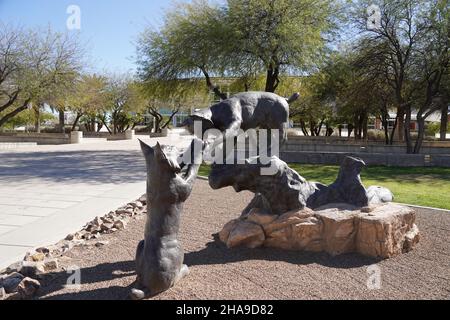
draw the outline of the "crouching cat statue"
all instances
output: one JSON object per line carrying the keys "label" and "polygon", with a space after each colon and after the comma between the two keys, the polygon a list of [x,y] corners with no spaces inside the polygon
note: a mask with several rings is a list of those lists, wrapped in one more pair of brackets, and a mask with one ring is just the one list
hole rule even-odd
{"label": "crouching cat statue", "polygon": [[202,160],[203,142],[195,138],[184,154],[180,154],[177,148],[170,146],[161,146],[159,143],[153,148],[140,141],[142,150],[146,160],[148,177],[147,178],[147,200],[149,206],[145,232],[145,239],[139,243],[136,254],[137,289],[132,289],[131,298],[138,299],[156,295],[172,287],[182,278],[187,275],[189,271],[187,266],[183,264],[184,256],[183,248],[177,239],[183,207],[192,190]]}

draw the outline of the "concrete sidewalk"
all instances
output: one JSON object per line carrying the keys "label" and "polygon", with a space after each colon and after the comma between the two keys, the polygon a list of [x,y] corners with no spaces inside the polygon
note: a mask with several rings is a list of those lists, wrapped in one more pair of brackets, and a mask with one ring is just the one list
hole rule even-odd
{"label": "concrete sidewalk", "polygon": [[[0,151],[0,269],[22,258],[27,251],[36,247],[52,244],[62,239],[68,234],[79,230],[83,225],[97,216],[101,216],[145,194],[146,171],[138,140],[103,142],[76,145],[38,146]],[[158,141],[162,144],[168,144],[184,147],[188,145],[191,137],[173,137],[152,139],[145,137],[139,138],[153,146]]]}

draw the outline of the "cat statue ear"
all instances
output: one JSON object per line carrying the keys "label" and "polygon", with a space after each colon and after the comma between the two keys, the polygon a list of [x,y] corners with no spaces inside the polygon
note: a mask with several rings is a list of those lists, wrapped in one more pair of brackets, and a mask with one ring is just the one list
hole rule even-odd
{"label": "cat statue ear", "polygon": [[156,145],[154,148],[154,154],[155,158],[159,158],[158,159],[163,161],[167,161],[167,157],[158,141]]}
{"label": "cat statue ear", "polygon": [[149,146],[145,143],[139,139],[140,144],[142,152],[143,152],[144,156],[147,161],[152,161],[154,157],[155,152],[153,148]]}

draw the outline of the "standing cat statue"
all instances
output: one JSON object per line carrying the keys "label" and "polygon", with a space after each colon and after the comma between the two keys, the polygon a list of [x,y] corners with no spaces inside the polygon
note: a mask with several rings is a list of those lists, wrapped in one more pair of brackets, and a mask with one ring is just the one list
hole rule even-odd
{"label": "standing cat statue", "polygon": [[147,168],[147,191],[148,215],[145,230],[145,239],[139,243],[136,254],[137,289],[133,289],[131,293],[131,299],[142,299],[148,296],[153,296],[165,291],[172,287],[189,272],[188,267],[183,264],[184,256],[183,248],[177,238],[180,225],[180,221],[184,203],[190,195],[202,160],[203,142],[198,139],[194,139],[190,146],[184,154],[180,154],[177,148],[170,146],[161,146],[159,143],[153,148],[140,141],[142,150],[146,160]]}

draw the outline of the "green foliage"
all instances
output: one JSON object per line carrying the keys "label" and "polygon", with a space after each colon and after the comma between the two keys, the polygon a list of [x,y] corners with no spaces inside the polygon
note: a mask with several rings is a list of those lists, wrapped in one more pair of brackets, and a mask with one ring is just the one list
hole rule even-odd
{"label": "green foliage", "polygon": [[207,107],[210,103],[211,98],[209,91],[199,79],[183,79],[181,80],[157,80],[147,81],[141,84],[140,88],[144,98],[149,102],[156,103],[174,105],[180,105],[181,109],[188,110],[192,108],[198,108]]}
{"label": "green foliage", "polygon": [[271,90],[277,89],[282,71],[305,71],[316,65],[322,54],[327,41],[326,36],[333,30],[337,13],[336,2],[325,0],[262,0],[238,1],[230,0],[222,7],[212,4],[206,0],[197,0],[189,3],[180,4],[170,10],[166,17],[163,27],[157,32],[149,30],[143,32],[138,43],[138,56],[139,74],[143,80],[172,80],[196,76],[203,74],[206,78],[208,87],[212,87],[210,75],[224,75],[238,77],[245,90],[254,88],[259,76],[267,70],[267,76],[272,82]]}
{"label": "green foliage", "polygon": [[[419,126],[419,132],[416,139],[409,130],[411,112],[416,111],[418,122],[425,122],[428,117],[444,105],[448,105],[449,36],[450,12],[447,0],[429,0],[425,1],[417,0],[359,0],[354,2],[352,15],[360,35],[359,44],[356,50],[363,53],[360,65],[365,68],[372,82],[377,86],[383,88],[381,97],[384,102],[393,101],[391,108],[397,111],[399,121],[398,136],[403,139],[404,132],[408,153],[419,153],[424,135],[423,127]],[[371,5],[377,5],[381,12],[381,20],[378,27],[367,29],[367,8]],[[386,86],[390,90],[383,90]]]}
{"label": "green foliage", "polygon": [[[27,127],[35,124],[36,120],[36,113],[32,110],[25,110],[16,116],[12,118],[4,124],[3,128],[7,130],[13,130],[19,127]],[[54,114],[50,112],[41,112],[39,117],[41,125],[57,120]]]}
{"label": "green foliage", "polygon": [[259,58],[266,68],[277,65],[295,68],[303,71],[310,66],[315,66],[321,57],[321,51],[324,47],[326,40],[323,35],[331,31],[334,26],[331,22],[331,17],[336,14],[336,10],[331,1],[318,0],[252,0],[246,1],[228,0],[228,10],[229,19],[235,33],[238,50],[249,53],[253,57]]}
{"label": "green foliage", "polygon": [[220,7],[211,5],[205,0],[196,0],[189,3],[181,3],[170,9],[166,15],[164,27],[158,32],[147,30],[142,34],[138,44],[138,58],[139,72],[142,78],[146,80],[156,79],[171,80],[199,75],[202,68],[211,72],[220,72],[224,67],[222,52],[230,34],[224,21],[224,12]]}
{"label": "green foliage", "polygon": [[368,140],[373,141],[384,141],[385,139],[385,135],[383,131],[379,130],[368,130]]}
{"label": "green foliage", "polygon": [[83,51],[77,38],[69,35],[55,32],[50,29],[28,30],[1,24],[0,29],[0,68],[2,76],[0,78],[0,127],[11,119],[27,109],[29,104],[40,107],[46,103],[53,105],[55,97],[62,95],[64,91],[72,86],[82,67]]}
{"label": "green foliage", "polygon": [[428,123],[426,124],[426,128],[425,132],[426,136],[435,138],[436,134],[440,132],[440,123],[434,122],[432,123]]}

